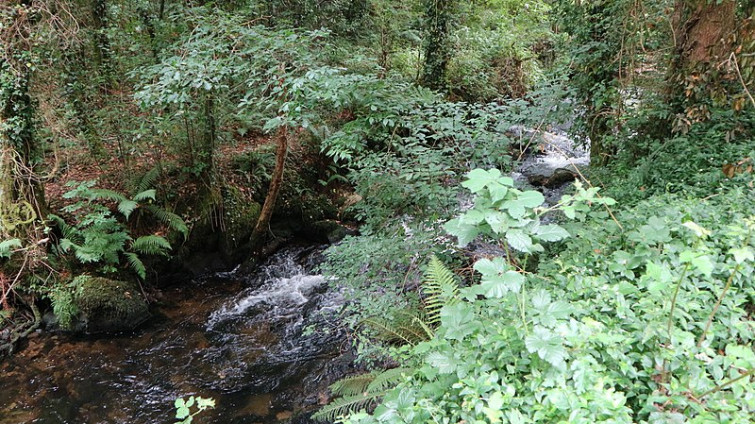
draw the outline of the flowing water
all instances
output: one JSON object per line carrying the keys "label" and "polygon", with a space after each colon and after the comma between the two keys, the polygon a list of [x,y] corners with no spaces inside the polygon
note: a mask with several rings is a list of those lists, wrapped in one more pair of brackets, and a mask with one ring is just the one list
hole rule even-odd
{"label": "flowing water", "polygon": [[221,424],[307,422],[308,413],[327,401],[326,386],[349,371],[350,357],[343,347],[344,335],[336,321],[343,302],[338,293],[330,289],[324,278],[311,272],[318,250],[313,248],[289,248],[275,255],[252,276],[243,276],[235,272],[214,274],[163,292],[154,318],[139,332],[105,338],[80,338],[64,335],[38,335],[30,340],[27,348],[0,363],[0,424],[36,423],[41,424],[122,423],[137,424],[174,423],[174,398],[192,395],[215,398],[217,409],[202,412],[193,422]]}

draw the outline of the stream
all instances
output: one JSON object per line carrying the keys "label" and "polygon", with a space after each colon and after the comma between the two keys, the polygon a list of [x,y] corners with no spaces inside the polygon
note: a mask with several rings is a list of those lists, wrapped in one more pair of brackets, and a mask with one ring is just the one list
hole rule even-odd
{"label": "stream", "polygon": [[174,399],[192,395],[215,398],[218,407],[198,414],[194,422],[221,424],[309,422],[308,415],[327,401],[327,386],[350,371],[351,356],[343,346],[345,335],[336,322],[343,300],[335,290],[329,289],[325,279],[312,271],[323,249],[315,247],[289,247],[274,255],[252,275],[241,275],[237,272],[217,273],[162,291],[162,299],[154,309],[155,316],[138,332],[102,338],[75,337],[63,334],[32,337],[27,348],[0,363],[0,424],[36,423],[40,424],[123,423],[135,424],[172,423],[175,412]]}

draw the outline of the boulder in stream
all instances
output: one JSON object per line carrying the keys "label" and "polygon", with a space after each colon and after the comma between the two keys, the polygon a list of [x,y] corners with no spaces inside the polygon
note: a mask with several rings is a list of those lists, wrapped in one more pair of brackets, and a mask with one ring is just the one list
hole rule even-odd
{"label": "boulder in stream", "polygon": [[71,299],[74,310],[78,312],[68,325],[68,329],[75,332],[94,333],[115,333],[133,330],[148,319],[150,315],[147,304],[142,295],[136,283],[86,275],[81,275],[74,278],[70,286],[75,288]]}

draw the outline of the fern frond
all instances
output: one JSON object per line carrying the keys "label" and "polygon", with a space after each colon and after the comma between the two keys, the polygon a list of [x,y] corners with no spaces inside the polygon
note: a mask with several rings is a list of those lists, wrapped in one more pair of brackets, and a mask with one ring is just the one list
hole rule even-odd
{"label": "fern frond", "polygon": [[407,368],[395,368],[386,370],[377,374],[366,388],[365,392],[369,394],[383,392],[396,386],[405,380],[405,375],[412,374],[415,370],[412,368]]}
{"label": "fern frond", "polygon": [[132,252],[124,252],[127,259],[128,263],[131,268],[139,277],[142,280],[146,279],[146,268],[144,264],[138,256],[138,255]]}
{"label": "fern frond", "polygon": [[134,193],[140,193],[145,191],[153,187],[160,173],[161,168],[158,164],[144,174],[139,178],[137,178],[133,184],[132,191]]}
{"label": "fern frond", "polygon": [[317,412],[313,414],[311,418],[318,421],[334,422],[337,417],[358,411],[365,408],[371,403],[384,394],[385,393],[364,394],[352,396],[347,396],[333,400],[327,405],[323,407]]}
{"label": "fern frond", "polygon": [[172,230],[176,231],[182,234],[184,238],[188,238],[189,229],[181,217],[158,206],[150,204],[144,207],[149,211],[161,222],[168,226]]}
{"label": "fern frond", "polygon": [[79,245],[84,243],[83,237],[80,231],[75,227],[68,224],[60,217],[54,214],[50,214],[47,218],[55,223],[60,230],[63,237],[63,239],[68,239],[72,244]]}
{"label": "fern frond", "polygon": [[423,322],[422,318],[416,314],[405,312],[398,312],[388,319],[375,317],[366,319],[362,322],[377,332],[376,336],[380,339],[388,343],[399,344],[408,344],[413,345],[422,341],[428,340],[431,336],[423,328],[419,323]]}
{"label": "fern frond", "polygon": [[13,239],[3,240],[0,244],[0,258],[10,258],[13,252],[12,248],[21,248],[22,246],[21,240],[17,238],[11,238]]}
{"label": "fern frond", "polygon": [[97,188],[98,189],[92,188],[87,191],[89,200],[109,200],[118,202],[122,202],[128,199],[122,194],[113,190]]}
{"label": "fern frond", "polygon": [[154,189],[148,189],[143,191],[139,192],[133,196],[132,200],[136,201],[137,202],[142,202],[146,200],[150,200],[155,201],[156,199],[156,190]]}
{"label": "fern frond", "polygon": [[134,252],[150,255],[160,255],[167,256],[171,246],[169,242],[163,237],[155,235],[149,235],[145,236],[142,236],[133,241],[131,248]]}
{"label": "fern frond", "polygon": [[139,206],[137,202],[129,199],[125,199],[120,201],[117,207],[118,211],[123,214],[126,219],[128,219],[132,212]]}
{"label": "fern frond", "polygon": [[428,316],[427,321],[430,325],[437,326],[440,322],[440,311],[443,306],[451,304],[456,301],[458,293],[458,284],[454,274],[433,254],[428,264],[421,287],[422,291],[425,296],[425,309]]}
{"label": "fern frond", "polygon": [[367,392],[367,387],[372,383],[376,376],[375,372],[368,373],[351,376],[340,379],[334,383],[329,387],[332,393],[337,396],[352,396]]}

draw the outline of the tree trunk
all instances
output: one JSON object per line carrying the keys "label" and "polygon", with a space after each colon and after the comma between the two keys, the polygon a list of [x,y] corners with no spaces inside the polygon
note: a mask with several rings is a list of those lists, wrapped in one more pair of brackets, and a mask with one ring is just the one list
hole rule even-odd
{"label": "tree trunk", "polygon": [[737,2],[733,0],[724,0],[719,2],[707,0],[677,0],[671,19],[674,32],[674,52],[667,78],[667,94],[669,101],[675,106],[677,114],[684,112],[691,121],[703,120],[707,118],[707,110],[704,104],[722,90],[725,82],[733,76],[727,74],[722,64],[734,50],[734,36],[736,29],[736,14]]}
{"label": "tree trunk", "polygon": [[446,71],[451,55],[451,48],[449,38],[451,29],[453,10],[456,0],[425,0],[426,12],[425,25],[426,29],[425,52],[425,59],[422,80],[422,84],[434,90],[443,91],[447,89],[446,82]]}
{"label": "tree trunk", "polygon": [[91,7],[91,13],[93,25],[93,32],[94,56],[97,66],[104,76],[107,86],[114,82],[113,77],[113,67],[111,55],[111,47],[106,33],[108,25],[107,8],[106,0],[92,0]]}
{"label": "tree trunk", "polygon": [[253,251],[257,251],[262,247],[272,214],[282,183],[288,149],[288,131],[287,127],[282,127],[277,134],[277,139],[276,162],[269,188],[257,222],[251,236],[251,239]]}
{"label": "tree trunk", "polygon": [[35,164],[41,162],[41,156],[34,135],[34,103],[29,92],[30,83],[34,61],[32,31],[37,19],[36,12],[29,1],[20,1],[0,6],[0,63],[0,153],[0,236],[13,236],[24,238],[33,232],[28,228],[35,222],[47,216],[48,212],[44,197],[43,187],[34,173]]}

